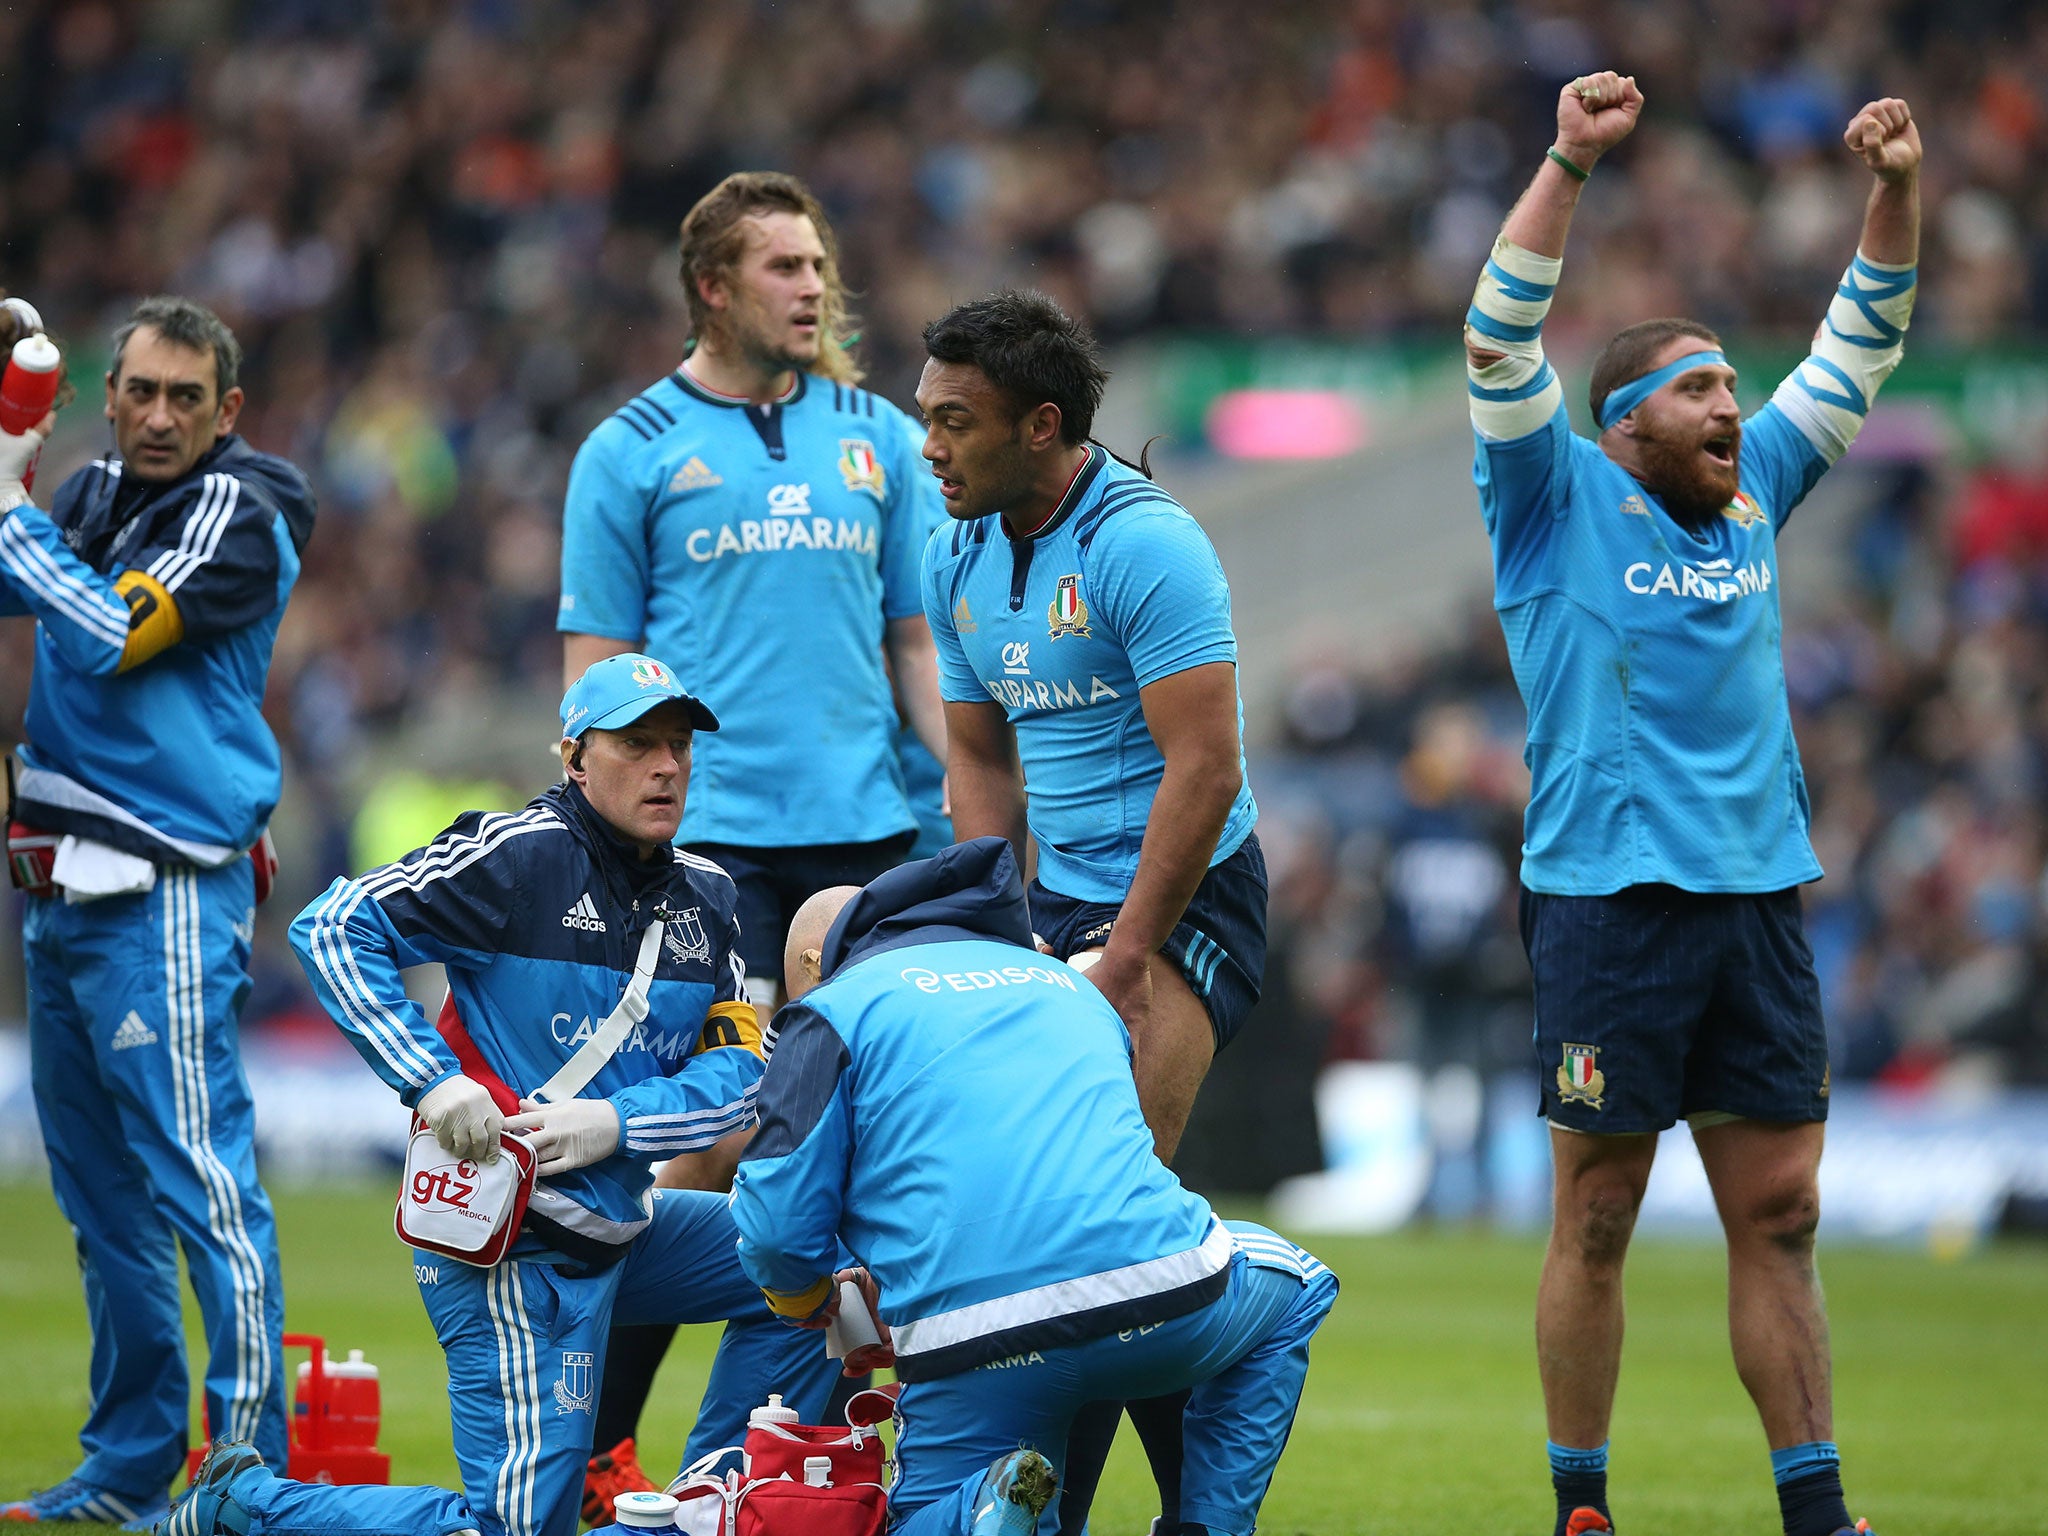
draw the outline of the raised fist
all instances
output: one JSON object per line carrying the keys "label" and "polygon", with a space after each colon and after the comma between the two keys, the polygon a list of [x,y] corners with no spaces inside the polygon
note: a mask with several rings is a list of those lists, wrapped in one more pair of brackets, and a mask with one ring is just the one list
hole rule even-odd
{"label": "raised fist", "polygon": [[1573,79],[1560,93],[1557,115],[1559,150],[1584,169],[1628,135],[1635,125],[1645,100],[1632,77],[1605,71]]}
{"label": "raised fist", "polygon": [[1864,105],[1845,128],[1844,141],[1882,181],[1898,181],[1916,173],[1922,158],[1922,145],[1907,102],[1897,98],[1885,98]]}

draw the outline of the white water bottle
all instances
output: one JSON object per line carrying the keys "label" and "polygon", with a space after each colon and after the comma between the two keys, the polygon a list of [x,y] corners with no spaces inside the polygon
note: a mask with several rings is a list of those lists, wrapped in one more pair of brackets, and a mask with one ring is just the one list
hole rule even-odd
{"label": "white water bottle", "polygon": [[614,1502],[615,1521],[620,1527],[637,1530],[675,1530],[679,1501],[669,1494],[658,1492],[628,1492],[617,1496]]}
{"label": "white water bottle", "polygon": [[749,1417],[749,1428],[782,1424],[795,1424],[801,1420],[797,1411],[784,1405],[781,1395],[771,1393],[766,1404],[753,1410]]}

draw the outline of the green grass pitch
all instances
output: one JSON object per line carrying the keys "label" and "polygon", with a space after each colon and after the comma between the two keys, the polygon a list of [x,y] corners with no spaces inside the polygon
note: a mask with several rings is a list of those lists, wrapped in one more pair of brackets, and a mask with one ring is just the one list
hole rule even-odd
{"label": "green grass pitch", "polygon": [[[1419,1232],[1379,1239],[1314,1241],[1310,1246],[1340,1274],[1345,1291],[1318,1340],[1299,1421],[1264,1512],[1262,1531],[1333,1536],[1432,1533],[1546,1536],[1552,1525],[1529,1319],[1541,1243],[1474,1232]],[[2048,1528],[2048,1249],[2003,1245],[1950,1263],[1916,1252],[1824,1247],[1836,1360],[1837,1426],[1853,1508],[1886,1536],[2037,1536]],[[1613,1438],[1615,1515],[1622,1532],[1775,1533],[1778,1525],[1761,1435],[1727,1357],[1721,1259],[1713,1245],[1643,1241],[1630,1263],[1630,1333]],[[412,1283],[407,1256],[390,1234],[388,1190],[281,1191],[278,1200],[291,1328],[325,1334],[332,1349],[362,1348],[382,1369],[385,1448],[399,1480],[452,1481],[442,1363]],[[68,1237],[45,1185],[0,1183],[0,1498],[57,1481],[76,1465],[75,1431],[86,1410],[87,1329]],[[714,1337],[697,1328],[678,1339],[643,1430],[655,1464],[678,1453]],[[1127,1430],[1110,1465],[1093,1528],[1105,1536],[1137,1536],[1150,1514],[1143,1460]]]}

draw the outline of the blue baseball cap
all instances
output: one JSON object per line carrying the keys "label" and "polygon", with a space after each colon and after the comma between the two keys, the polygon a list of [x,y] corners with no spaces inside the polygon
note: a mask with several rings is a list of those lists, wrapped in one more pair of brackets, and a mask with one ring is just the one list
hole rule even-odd
{"label": "blue baseball cap", "polygon": [[649,655],[628,652],[601,660],[588,668],[566,692],[561,703],[561,724],[564,738],[575,739],[591,728],[621,728],[670,700],[681,701],[695,730],[718,731],[718,719],[706,705],[685,690],[669,667]]}

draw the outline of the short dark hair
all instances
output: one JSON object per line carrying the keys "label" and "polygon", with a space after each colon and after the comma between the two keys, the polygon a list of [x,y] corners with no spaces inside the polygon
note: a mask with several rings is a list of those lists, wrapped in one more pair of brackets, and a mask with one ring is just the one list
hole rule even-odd
{"label": "short dark hair", "polygon": [[1087,442],[1108,375],[1096,339],[1086,324],[1068,315],[1053,299],[1040,291],[1006,289],[956,307],[928,325],[922,334],[929,355],[939,362],[973,364],[1013,402],[1018,415],[1049,402],[1061,411],[1061,440],[1073,446]]}
{"label": "short dark hair", "polygon": [[1679,317],[1663,317],[1639,322],[1623,329],[1607,342],[1594,362],[1589,392],[1589,402],[1597,431],[1604,402],[1612,392],[1651,371],[1653,357],[1673,340],[1689,337],[1705,341],[1718,348],[1722,345],[1719,336],[1703,323]]}
{"label": "short dark hair", "polygon": [[167,342],[192,349],[213,352],[216,368],[216,402],[237,386],[243,350],[232,332],[211,309],[191,299],[172,295],[157,295],[141,300],[114,335],[109,377],[119,380],[126,342],[139,327],[149,327]]}

